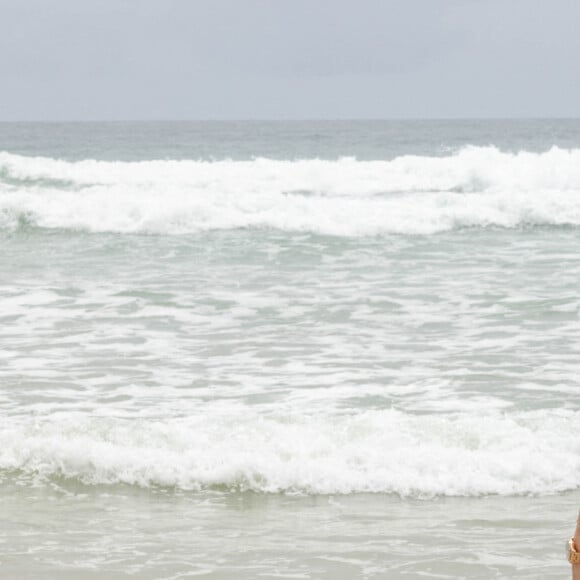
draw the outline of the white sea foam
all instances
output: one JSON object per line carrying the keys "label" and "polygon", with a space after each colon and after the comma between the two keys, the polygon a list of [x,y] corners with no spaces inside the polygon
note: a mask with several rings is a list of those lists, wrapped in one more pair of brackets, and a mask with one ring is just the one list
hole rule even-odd
{"label": "white sea foam", "polygon": [[99,232],[182,234],[203,230],[260,227],[350,236],[395,233],[428,234],[469,226],[580,225],[580,149],[568,150],[554,148],[543,153],[505,153],[493,147],[467,147],[448,157],[403,156],[389,161],[359,161],[351,157],[332,161],[316,159],[291,161],[264,159],[248,161],[173,161],[111,162],[90,160],[75,162],[0,153],[0,228],[15,228],[24,222],[44,228],[78,229]]}
{"label": "white sea foam", "polygon": [[6,420],[0,429],[0,469],[4,471],[71,478],[88,483],[176,486],[183,489],[199,489],[213,486],[270,493],[285,492],[339,494],[358,492],[379,492],[421,497],[437,495],[474,496],[485,494],[547,494],[578,488],[580,484],[580,412],[552,411],[486,415],[457,414],[448,416],[412,415],[393,410],[363,412],[355,415],[282,417],[251,415],[221,415],[157,421],[87,418],[49,419],[33,424]]}

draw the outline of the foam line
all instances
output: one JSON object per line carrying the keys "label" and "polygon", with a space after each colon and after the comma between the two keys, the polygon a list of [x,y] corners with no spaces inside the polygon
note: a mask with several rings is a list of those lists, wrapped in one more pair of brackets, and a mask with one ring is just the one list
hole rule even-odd
{"label": "foam line", "polygon": [[550,494],[580,487],[580,440],[577,427],[580,423],[580,412],[544,411],[507,414],[412,415],[393,410],[363,412],[355,415],[274,417],[247,412],[166,420],[140,420],[78,417],[55,418],[33,423],[23,419],[6,420],[0,428],[0,471],[49,476],[62,476],[90,484],[126,484],[142,486],[170,486],[193,490],[217,486],[232,490],[250,490],[266,493],[293,492],[312,494],[345,494],[357,492],[393,493],[402,496],[429,497],[438,495],[477,496],[488,494]]}
{"label": "foam line", "polygon": [[551,149],[543,153],[506,153],[492,147],[467,147],[448,157],[403,156],[389,161],[359,161],[351,157],[331,161],[315,159],[287,161],[264,159],[245,161],[173,161],[111,162],[90,160],[71,162],[47,158],[31,158],[0,152],[0,228],[14,229],[26,225],[97,232],[184,234],[216,229],[265,228],[346,236],[392,234],[430,234],[465,227],[517,227],[523,225],[580,225],[580,150]]}

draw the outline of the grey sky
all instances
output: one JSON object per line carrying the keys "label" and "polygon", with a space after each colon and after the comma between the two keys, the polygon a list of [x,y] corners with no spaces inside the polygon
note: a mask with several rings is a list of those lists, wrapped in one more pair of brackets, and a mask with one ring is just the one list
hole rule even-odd
{"label": "grey sky", "polygon": [[462,117],[580,117],[580,1],[569,0],[0,0],[0,120],[131,119],[397,118]]}

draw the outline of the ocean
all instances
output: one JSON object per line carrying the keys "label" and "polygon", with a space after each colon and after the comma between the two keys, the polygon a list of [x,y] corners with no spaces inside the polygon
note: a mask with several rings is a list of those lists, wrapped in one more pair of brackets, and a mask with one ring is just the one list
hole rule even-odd
{"label": "ocean", "polygon": [[217,580],[283,579],[558,579],[570,576],[564,552],[580,502],[580,120],[485,120],[471,121],[0,123],[0,576],[8,580],[179,579],[199,577]]}

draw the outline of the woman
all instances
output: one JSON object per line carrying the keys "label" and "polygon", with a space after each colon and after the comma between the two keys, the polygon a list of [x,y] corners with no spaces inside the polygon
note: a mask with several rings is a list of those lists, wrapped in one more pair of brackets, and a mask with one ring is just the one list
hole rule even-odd
{"label": "woman", "polygon": [[572,580],[580,580],[580,513],[579,513],[575,532],[573,537],[570,541],[569,548],[569,560],[572,565]]}

